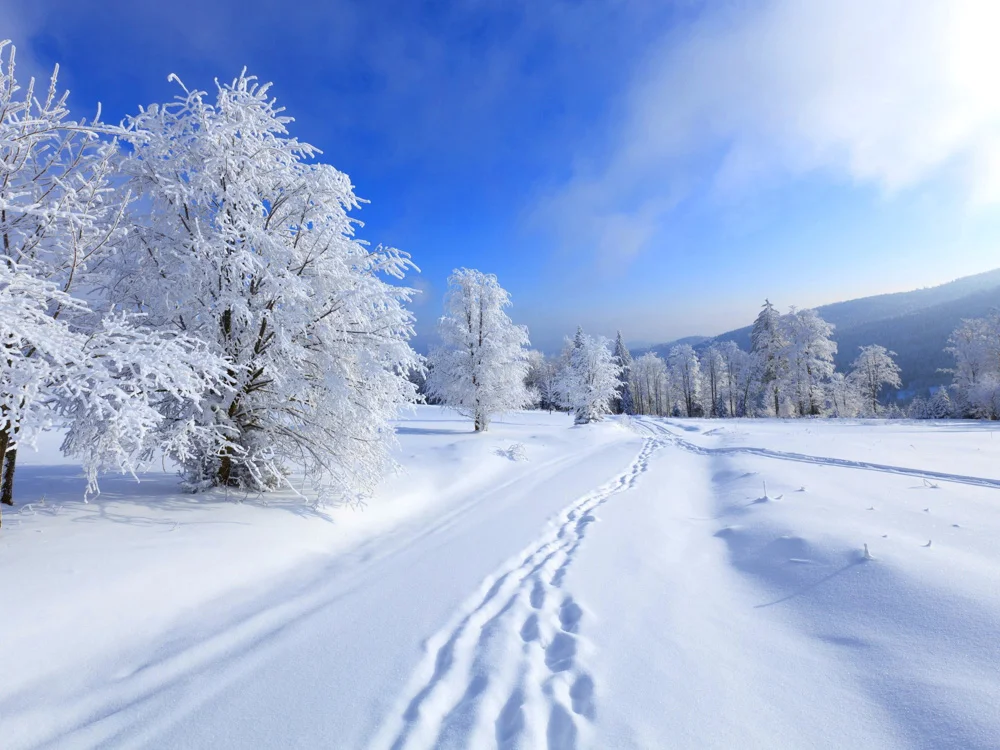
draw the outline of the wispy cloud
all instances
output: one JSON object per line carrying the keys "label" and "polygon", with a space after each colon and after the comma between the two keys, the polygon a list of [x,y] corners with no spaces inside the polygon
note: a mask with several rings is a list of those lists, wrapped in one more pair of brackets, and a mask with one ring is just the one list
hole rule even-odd
{"label": "wispy cloud", "polygon": [[936,178],[951,180],[973,203],[1000,202],[1000,88],[995,81],[1000,59],[994,31],[1000,27],[1000,5],[990,0],[767,0],[714,7],[661,36],[632,82],[623,115],[606,155],[581,167],[543,202],[542,209],[565,243],[587,244],[605,259],[627,260],[651,245],[675,205],[696,186],[713,193],[752,190],[761,185],[818,172],[837,180],[873,185],[890,194]]}

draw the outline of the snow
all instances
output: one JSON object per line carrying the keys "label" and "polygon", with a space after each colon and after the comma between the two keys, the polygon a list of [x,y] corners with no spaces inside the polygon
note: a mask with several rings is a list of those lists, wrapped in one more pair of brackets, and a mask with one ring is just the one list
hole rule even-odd
{"label": "snow", "polygon": [[486,434],[473,434],[469,421],[438,407],[422,407],[397,423],[402,474],[387,481],[363,509],[312,509],[288,493],[255,497],[182,494],[170,472],[101,480],[102,495],[87,505],[81,499],[86,482],[81,469],[56,458],[53,440],[24,455],[17,488],[22,505],[5,513],[0,540],[0,585],[5,651],[0,693],[0,732],[4,747],[503,747],[990,748],[1000,746],[1000,566],[1000,484],[990,423],[811,420],[668,420],[640,417],[574,427],[570,415],[526,411],[495,420]]}

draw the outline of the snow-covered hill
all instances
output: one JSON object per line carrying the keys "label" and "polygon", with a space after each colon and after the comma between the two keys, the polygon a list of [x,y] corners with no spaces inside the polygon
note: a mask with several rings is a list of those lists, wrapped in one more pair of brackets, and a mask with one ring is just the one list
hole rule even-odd
{"label": "snow-covered hill", "polygon": [[[945,351],[948,338],[964,319],[983,317],[1000,304],[1000,268],[931,287],[855,299],[817,307],[816,311],[825,320],[835,326],[833,337],[839,348],[834,362],[839,370],[847,371],[858,354],[859,347],[874,344],[882,345],[898,355],[896,359],[901,368],[904,389],[922,394],[930,387],[949,384],[952,379],[946,369],[955,366],[954,357]],[[636,353],[652,351],[666,358],[673,345],[688,343],[700,350],[713,342],[733,341],[746,351],[750,348],[750,325],[713,337],[695,336],[641,350]],[[748,311],[749,322],[757,311]]]}
{"label": "snow-covered hill", "polygon": [[403,474],[390,480],[363,510],[314,511],[292,497],[196,499],[179,493],[169,473],[103,481],[104,495],[85,506],[79,470],[39,454],[18,478],[25,505],[5,514],[0,540],[0,596],[5,647],[0,694],[0,736],[4,747],[523,747],[995,748],[1000,745],[1000,475],[996,470],[1000,441],[990,424],[968,422],[678,421],[643,418],[574,428],[565,414],[517,413],[478,436],[456,415],[428,406],[398,425]]}

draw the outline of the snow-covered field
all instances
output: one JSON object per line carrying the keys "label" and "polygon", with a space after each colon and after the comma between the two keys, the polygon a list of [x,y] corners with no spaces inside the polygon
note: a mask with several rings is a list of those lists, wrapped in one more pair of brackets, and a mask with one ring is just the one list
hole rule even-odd
{"label": "snow-covered field", "polygon": [[432,406],[399,423],[401,475],[389,480],[363,510],[315,511],[292,497],[198,499],[180,492],[170,473],[102,480],[103,495],[84,505],[80,469],[54,460],[51,445],[25,460],[18,477],[19,507],[5,512],[0,541],[0,747],[647,748],[998,748],[1000,741],[1000,438],[987,423],[675,420],[645,418],[574,428],[566,415],[523,412],[494,423],[486,435],[473,435],[468,422]]}

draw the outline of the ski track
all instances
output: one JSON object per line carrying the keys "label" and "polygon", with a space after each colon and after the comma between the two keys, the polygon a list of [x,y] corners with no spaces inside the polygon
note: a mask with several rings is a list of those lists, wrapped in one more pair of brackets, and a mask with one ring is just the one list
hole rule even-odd
{"label": "ski track", "polygon": [[422,748],[461,748],[497,745],[502,750],[524,747],[545,747],[551,750],[573,750],[583,743],[596,712],[594,679],[582,664],[588,645],[579,632],[585,612],[562,585],[594,517],[593,512],[611,498],[631,488],[648,468],[650,456],[664,443],[658,436],[647,437],[639,455],[622,475],[564,508],[553,528],[483,582],[479,593],[457,614],[450,625],[427,641],[427,654],[399,704],[397,720],[387,722],[370,747],[395,750]]}
{"label": "ski track", "polygon": [[[66,700],[61,715],[46,736],[37,738],[38,745],[48,747],[62,743],[87,742],[78,738],[90,732],[120,742],[134,731],[132,723],[126,720],[120,728],[101,730],[103,724],[117,722],[124,713],[145,711],[150,704],[179,682],[207,671],[215,665],[224,665],[244,657],[265,646],[296,623],[320,612],[331,602],[360,588],[364,584],[358,579],[345,586],[339,579],[330,584],[326,580],[330,571],[339,569],[343,562],[335,559],[319,573],[293,585],[293,592],[259,609],[252,606],[224,625],[191,642],[182,639],[178,648],[169,643],[160,648],[152,659],[135,667],[114,683],[92,689]],[[478,501],[464,503],[451,510],[430,527],[403,539],[400,544],[380,554],[376,561],[389,560],[425,537],[443,532],[476,507]],[[541,464],[531,476],[561,468],[574,456],[564,456]],[[523,481],[525,477],[515,477],[490,490],[496,492]]]}
{"label": "ski track", "polygon": [[[696,445],[684,439],[669,429],[667,425],[644,419],[635,419],[636,423],[676,446],[693,453],[706,456],[731,455],[750,455],[781,460],[852,469],[864,470],[908,476],[920,479],[944,481],[996,489],[1000,489],[1000,479],[994,479],[879,464],[861,461],[816,456],[744,446],[710,448]],[[685,427],[681,428],[690,431],[698,431]],[[709,436],[714,430],[702,434]]]}

